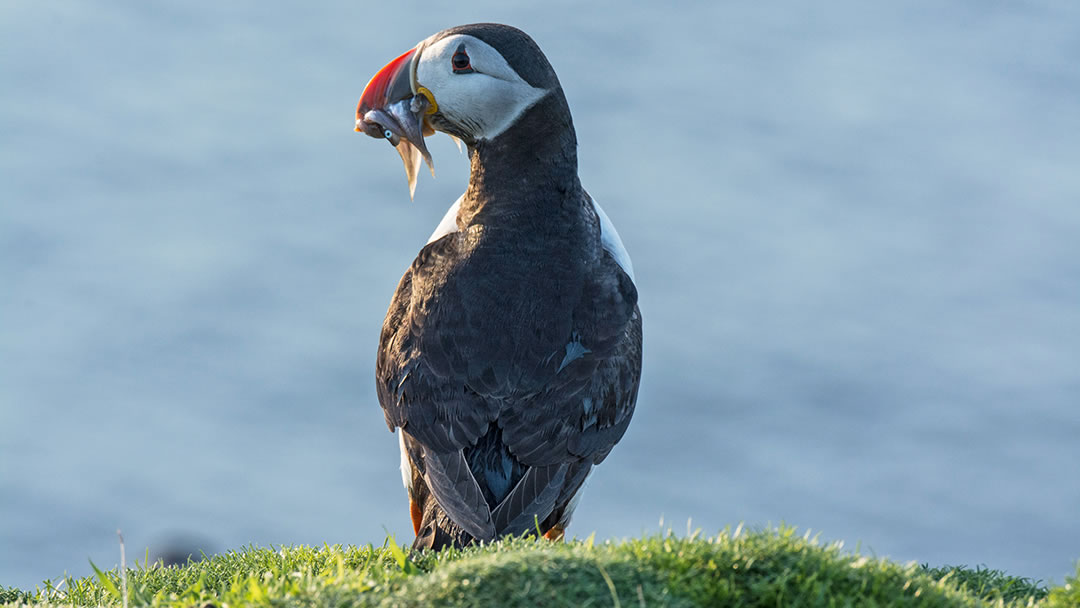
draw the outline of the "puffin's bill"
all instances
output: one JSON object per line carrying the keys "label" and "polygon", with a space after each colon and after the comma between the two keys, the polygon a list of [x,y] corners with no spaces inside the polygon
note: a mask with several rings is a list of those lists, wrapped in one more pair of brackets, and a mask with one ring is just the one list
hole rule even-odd
{"label": "puffin's bill", "polygon": [[413,74],[414,62],[418,56],[415,47],[394,59],[377,73],[366,86],[357,107],[355,130],[376,138],[386,138],[397,149],[404,162],[411,198],[415,190],[416,178],[421,157],[425,160],[434,176],[432,159],[424,141],[424,136],[434,132],[425,119],[427,113],[434,111],[431,98],[418,93]]}
{"label": "puffin's bill", "polygon": [[424,141],[424,135],[431,130],[424,122],[425,112],[429,104],[428,99],[421,94],[411,98],[398,101],[383,108],[375,108],[365,113],[363,117],[357,120],[357,129],[373,137],[387,139],[396,149],[403,160],[410,191],[410,198],[414,195],[419,165],[421,158],[425,161],[434,177],[433,161]]}

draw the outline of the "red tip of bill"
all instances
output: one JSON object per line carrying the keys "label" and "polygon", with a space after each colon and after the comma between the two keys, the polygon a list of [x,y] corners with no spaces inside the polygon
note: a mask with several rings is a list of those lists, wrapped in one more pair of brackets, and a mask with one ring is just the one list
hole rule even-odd
{"label": "red tip of bill", "polygon": [[[408,69],[412,56],[415,52],[415,48],[407,51],[393,60],[377,72],[365,87],[357,107],[357,118],[361,119],[371,109],[385,106],[389,100],[387,98],[390,88],[402,70]],[[362,130],[357,127],[357,131]]]}

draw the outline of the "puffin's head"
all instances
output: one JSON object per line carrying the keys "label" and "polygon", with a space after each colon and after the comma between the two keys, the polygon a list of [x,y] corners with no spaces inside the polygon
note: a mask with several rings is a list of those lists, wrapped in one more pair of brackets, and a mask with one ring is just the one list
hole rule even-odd
{"label": "puffin's head", "polygon": [[386,138],[396,147],[405,164],[411,194],[415,191],[416,174],[422,157],[433,170],[430,156],[423,137],[441,131],[472,146],[479,141],[494,139],[512,127],[526,110],[552,91],[559,90],[559,82],[545,56],[530,37],[516,28],[498,24],[471,24],[443,30],[423,41],[385,66],[369,81],[358,103],[355,130],[379,138]]}

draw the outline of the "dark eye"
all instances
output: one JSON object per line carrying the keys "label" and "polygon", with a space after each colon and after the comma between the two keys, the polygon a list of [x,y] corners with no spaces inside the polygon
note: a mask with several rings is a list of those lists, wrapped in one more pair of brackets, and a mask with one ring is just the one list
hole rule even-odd
{"label": "dark eye", "polygon": [[465,73],[470,73],[474,71],[471,67],[470,59],[464,48],[464,44],[461,44],[457,49],[452,57],[451,63],[452,63],[453,72],[458,74]]}

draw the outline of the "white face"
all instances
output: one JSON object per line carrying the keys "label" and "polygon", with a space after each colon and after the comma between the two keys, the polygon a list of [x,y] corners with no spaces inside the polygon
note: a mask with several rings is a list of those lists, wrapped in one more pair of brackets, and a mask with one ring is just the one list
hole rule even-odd
{"label": "white face", "polygon": [[523,80],[494,48],[473,36],[456,34],[436,41],[422,43],[413,67],[414,87],[423,86],[433,93],[440,114],[475,139],[491,139],[505,131],[524,111],[542,98],[549,91],[533,87]]}

